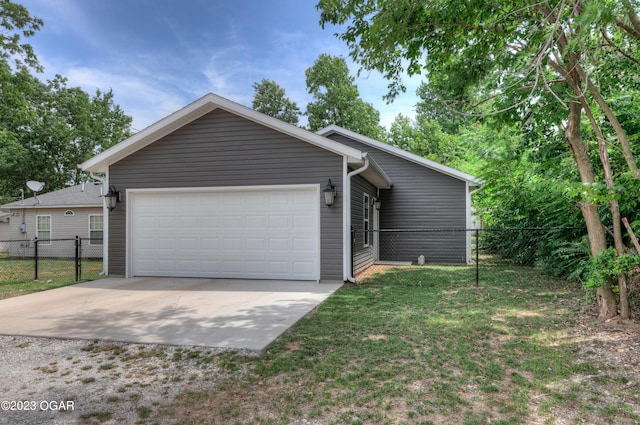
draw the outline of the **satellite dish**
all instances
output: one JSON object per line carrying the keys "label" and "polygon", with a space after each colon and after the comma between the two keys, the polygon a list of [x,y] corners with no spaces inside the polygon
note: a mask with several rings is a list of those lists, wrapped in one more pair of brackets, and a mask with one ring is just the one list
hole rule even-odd
{"label": "satellite dish", "polygon": [[43,189],[45,184],[43,182],[33,181],[28,181],[26,184],[29,189],[36,193],[42,190]]}

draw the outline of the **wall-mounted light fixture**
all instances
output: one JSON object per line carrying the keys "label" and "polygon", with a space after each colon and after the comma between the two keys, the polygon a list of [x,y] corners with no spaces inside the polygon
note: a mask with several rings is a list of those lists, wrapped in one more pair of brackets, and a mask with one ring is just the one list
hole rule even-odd
{"label": "wall-mounted light fixture", "polygon": [[381,206],[381,202],[380,198],[375,197],[374,199],[373,197],[373,204],[375,208],[375,209],[379,211]]}
{"label": "wall-mounted light fixture", "polygon": [[335,198],[337,195],[337,191],[336,187],[332,185],[331,179],[328,179],[328,183],[323,191],[325,203],[329,207],[333,205]]}
{"label": "wall-mounted light fixture", "polygon": [[116,203],[120,201],[120,192],[116,190],[115,186],[114,185],[110,185],[109,187],[109,191],[104,195],[106,202],[107,209],[110,211],[114,210],[116,206]]}

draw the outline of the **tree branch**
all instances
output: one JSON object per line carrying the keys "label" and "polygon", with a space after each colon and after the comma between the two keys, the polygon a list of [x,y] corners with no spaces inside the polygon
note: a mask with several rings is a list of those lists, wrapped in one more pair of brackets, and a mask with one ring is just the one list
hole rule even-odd
{"label": "tree branch", "polygon": [[633,7],[633,6],[629,0],[623,0],[623,3],[627,11],[628,16],[632,26],[625,24],[620,21],[616,21],[616,24],[622,28],[626,31],[637,40],[640,40],[640,20],[637,15]]}
{"label": "tree branch", "polygon": [[640,61],[634,57],[627,53],[623,51],[623,50],[613,43],[613,41],[609,38],[604,29],[602,29],[602,34],[604,39],[607,43],[609,45],[612,47],[622,55],[626,58],[635,63],[640,65]]}

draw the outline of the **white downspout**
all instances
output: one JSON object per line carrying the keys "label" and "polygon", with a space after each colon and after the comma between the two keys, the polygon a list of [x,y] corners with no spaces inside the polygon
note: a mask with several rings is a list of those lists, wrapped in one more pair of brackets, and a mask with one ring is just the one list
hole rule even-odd
{"label": "white downspout", "polygon": [[355,283],[355,278],[352,274],[352,269],[351,265],[353,253],[351,251],[351,178],[365,171],[369,168],[370,163],[367,152],[363,154],[364,161],[364,165],[358,169],[354,170],[347,174],[344,187],[345,210],[346,214],[345,227],[344,231],[346,236],[348,234],[348,242],[345,247],[345,252],[344,271],[345,281]]}
{"label": "white downspout", "polygon": [[467,197],[466,202],[467,228],[466,232],[467,240],[467,245],[466,262],[470,263],[472,259],[472,255],[471,236],[470,229],[472,229],[472,221],[471,200],[471,196],[482,188],[479,186],[474,190],[470,190],[469,182],[466,182],[466,187]]}
{"label": "white downspout", "polygon": [[474,190],[469,191],[469,186],[467,182],[467,194],[468,192],[467,199],[467,228],[471,228],[472,224],[471,201],[471,196],[477,192],[483,187],[479,186]]}
{"label": "white downspout", "polygon": [[[106,207],[106,204],[103,197],[103,269],[101,275],[108,275],[108,245],[109,239],[108,235],[109,223],[109,212]],[[95,180],[101,182],[102,186],[101,191],[101,195],[104,195],[107,186],[107,182],[106,178],[98,175],[90,171],[90,177]]]}

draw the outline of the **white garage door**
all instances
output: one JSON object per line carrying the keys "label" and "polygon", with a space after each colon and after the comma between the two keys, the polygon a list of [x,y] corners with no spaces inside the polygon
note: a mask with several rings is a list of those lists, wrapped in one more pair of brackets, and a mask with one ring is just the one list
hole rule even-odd
{"label": "white garage door", "polygon": [[134,276],[159,276],[313,280],[319,280],[319,194],[317,188],[271,188],[267,189],[170,192],[129,192],[130,212],[130,274]]}

